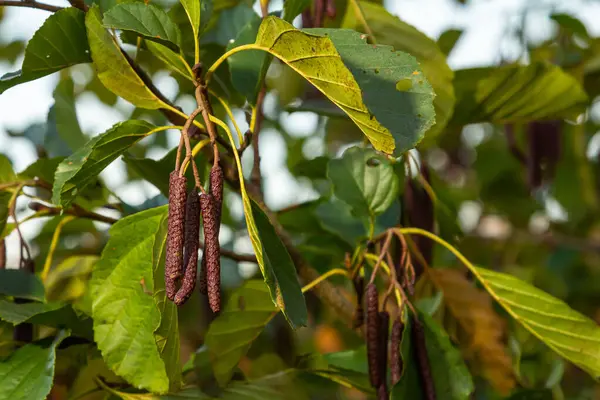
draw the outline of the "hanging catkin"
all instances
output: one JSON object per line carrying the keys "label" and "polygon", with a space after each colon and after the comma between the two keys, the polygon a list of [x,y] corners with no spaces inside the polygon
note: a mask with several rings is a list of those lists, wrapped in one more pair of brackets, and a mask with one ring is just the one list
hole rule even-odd
{"label": "hanging catkin", "polygon": [[379,311],[379,325],[378,329],[379,333],[378,356],[378,373],[381,377],[381,381],[378,390],[379,400],[387,400],[389,396],[388,393],[387,383],[386,379],[387,375],[388,346],[390,317],[388,311]]}
{"label": "hanging catkin", "polygon": [[177,282],[183,273],[183,252],[184,230],[186,195],[186,186],[187,180],[184,176],[180,178],[175,170],[170,174],[169,187],[168,226],[166,249],[165,272],[165,285],[167,297],[171,300],[174,300],[177,290]]}
{"label": "hanging catkin", "polygon": [[353,328],[356,329],[362,326],[364,322],[364,310],[363,306],[364,288],[364,277],[357,274],[353,280],[353,284],[355,291],[357,299],[356,307],[355,312],[353,318]]}
{"label": "hanging catkin", "polygon": [[199,235],[200,221],[200,202],[197,188],[194,187],[189,193],[186,200],[185,221],[185,229],[184,252],[183,264],[185,268],[185,273],[182,285],[175,297],[174,302],[178,305],[184,304],[192,294],[196,284],[196,280],[198,259]]}
{"label": "hanging catkin", "polygon": [[216,313],[220,311],[220,251],[218,239],[218,222],[216,216],[216,204],[211,194],[200,194],[200,204],[202,213],[204,234],[204,256],[206,260],[207,288],[210,308]]}
{"label": "hanging catkin", "polygon": [[370,382],[373,388],[378,389],[382,381],[382,377],[380,373],[380,356],[379,345],[380,341],[379,328],[378,296],[376,286],[372,283],[368,283],[366,290],[366,338],[369,373]]}
{"label": "hanging catkin", "polygon": [[[215,202],[215,207],[217,223],[217,237],[220,230],[220,225],[222,209],[224,177],[221,167],[217,164],[211,168],[210,177],[210,194],[212,195]],[[207,295],[207,276],[206,259],[203,252],[201,267],[199,287],[201,293]]]}
{"label": "hanging catkin", "polygon": [[400,346],[401,346],[403,330],[404,330],[404,325],[399,316],[394,322],[392,327],[391,338],[391,349],[390,360],[391,378],[391,382],[392,386],[396,385],[399,381],[401,377],[403,368],[403,363]]}
{"label": "hanging catkin", "polygon": [[411,327],[412,337],[412,341],[414,348],[414,352],[419,373],[421,379],[422,389],[426,400],[436,400],[436,395],[427,352],[425,335],[422,323],[415,318],[412,322]]}

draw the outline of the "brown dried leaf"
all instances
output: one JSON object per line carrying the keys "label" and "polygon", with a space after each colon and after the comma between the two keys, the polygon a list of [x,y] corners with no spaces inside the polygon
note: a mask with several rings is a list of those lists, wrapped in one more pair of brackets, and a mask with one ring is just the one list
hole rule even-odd
{"label": "brown dried leaf", "polygon": [[484,291],[476,287],[459,270],[428,268],[428,274],[434,285],[444,293],[444,302],[447,312],[455,321],[458,328],[457,337],[464,355],[482,376],[488,380],[500,393],[507,394],[515,385],[515,379],[511,358],[502,339],[506,328],[504,321],[495,313],[491,297]]}

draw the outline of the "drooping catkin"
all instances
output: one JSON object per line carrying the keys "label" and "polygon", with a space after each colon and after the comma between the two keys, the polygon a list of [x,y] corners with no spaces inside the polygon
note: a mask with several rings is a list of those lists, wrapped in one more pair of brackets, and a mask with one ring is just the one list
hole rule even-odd
{"label": "drooping catkin", "polygon": [[200,194],[200,204],[202,213],[204,234],[204,255],[206,262],[207,290],[209,299],[209,304],[212,311],[216,313],[220,311],[220,251],[218,239],[218,222],[216,216],[216,204],[211,194]]}
{"label": "drooping catkin", "polygon": [[378,391],[381,400],[385,400],[388,399],[387,375],[388,347],[390,317],[388,311],[379,311],[379,329],[378,359],[379,363],[378,367],[381,378],[381,382]]}
{"label": "drooping catkin", "polygon": [[391,339],[390,367],[391,371],[391,382],[392,386],[396,385],[400,381],[403,369],[403,362],[401,352],[402,335],[404,330],[404,324],[399,316],[394,322],[392,326]]}
{"label": "drooping catkin", "polygon": [[362,326],[364,322],[364,310],[363,306],[364,288],[364,277],[357,274],[353,280],[353,284],[355,291],[357,299],[356,307],[353,319],[353,328],[356,329]]}
{"label": "drooping catkin", "polygon": [[418,369],[419,375],[421,379],[422,390],[426,400],[435,400],[436,396],[434,384],[427,352],[424,328],[421,322],[414,318],[411,325],[412,341],[414,348],[414,353]]}
{"label": "drooping catkin", "polygon": [[199,235],[200,221],[200,202],[197,188],[194,187],[189,193],[186,200],[185,223],[185,232],[183,264],[185,268],[185,272],[182,285],[176,295],[174,301],[177,305],[182,305],[189,299],[196,285],[197,268],[198,260]]}
{"label": "drooping catkin", "polygon": [[377,287],[372,283],[368,283],[366,290],[366,335],[367,353],[369,373],[370,383],[373,388],[378,389],[382,381],[382,377],[380,373],[380,355],[379,346],[380,340],[379,329],[380,325],[379,320]]}
{"label": "drooping catkin", "polygon": [[177,280],[183,275],[183,251],[185,210],[186,202],[186,188],[187,180],[185,176],[179,177],[176,171],[170,173],[169,188],[168,225],[166,248],[165,273],[165,285],[167,297],[171,300],[174,300],[177,290]]}
{"label": "drooping catkin", "polygon": [[[209,179],[210,185],[209,191],[215,202],[215,207],[217,223],[217,236],[220,229],[220,225],[222,209],[224,176],[221,168],[218,164],[212,166]],[[205,253],[204,251],[201,263],[201,267],[199,285],[200,292],[205,295],[207,294],[207,273]]]}

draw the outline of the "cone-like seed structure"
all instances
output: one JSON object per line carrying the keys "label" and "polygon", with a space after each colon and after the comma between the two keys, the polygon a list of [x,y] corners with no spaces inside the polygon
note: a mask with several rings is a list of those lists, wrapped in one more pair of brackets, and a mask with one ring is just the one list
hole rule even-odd
{"label": "cone-like seed structure", "polygon": [[[388,347],[390,317],[388,311],[379,311],[379,338],[378,351],[379,353],[378,358],[379,364],[378,366],[379,370],[378,372],[381,377],[381,382],[378,391],[380,399],[388,399],[388,391],[386,378],[387,376]],[[384,397],[380,396],[384,393]]]}
{"label": "cone-like seed structure", "polygon": [[171,300],[174,300],[177,290],[177,280],[183,275],[183,251],[185,210],[186,202],[186,187],[187,179],[184,177],[179,177],[175,170],[170,174],[169,187],[168,226],[166,249],[165,272],[165,285],[167,297]]}
{"label": "cone-like seed structure", "polygon": [[196,280],[198,259],[199,235],[200,221],[200,202],[197,188],[193,188],[189,193],[186,201],[185,222],[184,260],[185,273],[182,285],[175,297],[174,302],[178,305],[184,304],[192,294],[196,284]]}
{"label": "cone-like seed structure", "polygon": [[[223,188],[224,176],[221,167],[217,164],[212,167],[210,174],[210,194],[212,195],[215,202],[215,207],[217,222],[217,232],[220,232],[220,225],[222,208],[223,198]],[[205,252],[202,257],[199,287],[200,292],[205,295],[207,294],[207,274]]]}
{"label": "cone-like seed structure", "polygon": [[216,313],[220,311],[220,251],[218,239],[218,221],[216,217],[216,204],[211,194],[201,194],[200,201],[203,221],[204,235],[204,255],[206,262],[207,290],[209,299],[209,304],[212,311]]}
{"label": "cone-like seed structure", "polygon": [[403,362],[401,354],[401,348],[402,336],[404,329],[404,325],[400,318],[397,318],[394,322],[392,327],[391,338],[390,369],[391,367],[391,380],[392,386],[396,385],[399,381],[401,377],[403,368]]}
{"label": "cone-like seed structure", "polygon": [[379,329],[380,325],[379,320],[377,287],[372,283],[368,283],[366,290],[366,322],[367,324],[366,331],[367,353],[370,382],[373,388],[378,389],[382,381],[382,377],[380,373],[380,353],[379,348],[380,338]]}
{"label": "cone-like seed structure", "polygon": [[362,326],[364,322],[364,311],[362,303],[363,303],[364,291],[364,277],[357,274],[353,280],[353,284],[355,291],[357,299],[356,307],[353,320],[353,328],[356,329]]}
{"label": "cone-like seed structure", "polygon": [[415,318],[411,323],[412,341],[414,348],[414,352],[419,373],[421,379],[422,389],[426,400],[436,400],[436,395],[427,352],[425,335],[422,323]]}

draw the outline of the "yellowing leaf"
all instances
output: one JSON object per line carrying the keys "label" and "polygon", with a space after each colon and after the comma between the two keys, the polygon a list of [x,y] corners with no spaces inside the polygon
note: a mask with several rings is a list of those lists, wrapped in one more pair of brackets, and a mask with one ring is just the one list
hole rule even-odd
{"label": "yellowing leaf", "polygon": [[511,359],[502,340],[505,330],[504,322],[494,311],[490,296],[484,291],[475,287],[460,271],[452,269],[436,269],[432,268],[428,270],[429,276],[436,287],[443,291],[445,307],[454,318],[460,327],[459,340],[466,358],[471,359],[480,371],[481,375],[491,382],[498,392],[507,394],[515,385],[515,381]]}
{"label": "yellowing leaf", "polygon": [[93,63],[100,80],[107,89],[135,105],[139,107],[148,109],[169,108],[166,104],[152,93],[129,63],[112,35],[103,26],[99,8],[95,6],[90,8],[85,17],[85,22]]}
{"label": "yellowing leaf", "polygon": [[391,154],[398,144],[398,151],[404,151],[413,147],[421,140],[426,130],[434,123],[433,90],[422,74],[414,57],[402,52],[395,52],[391,46],[373,46],[366,43],[365,36],[350,30],[313,29],[301,31],[281,19],[271,16],[262,21],[255,44],[284,62],[316,87],[347,114],[365,134],[376,149]]}

